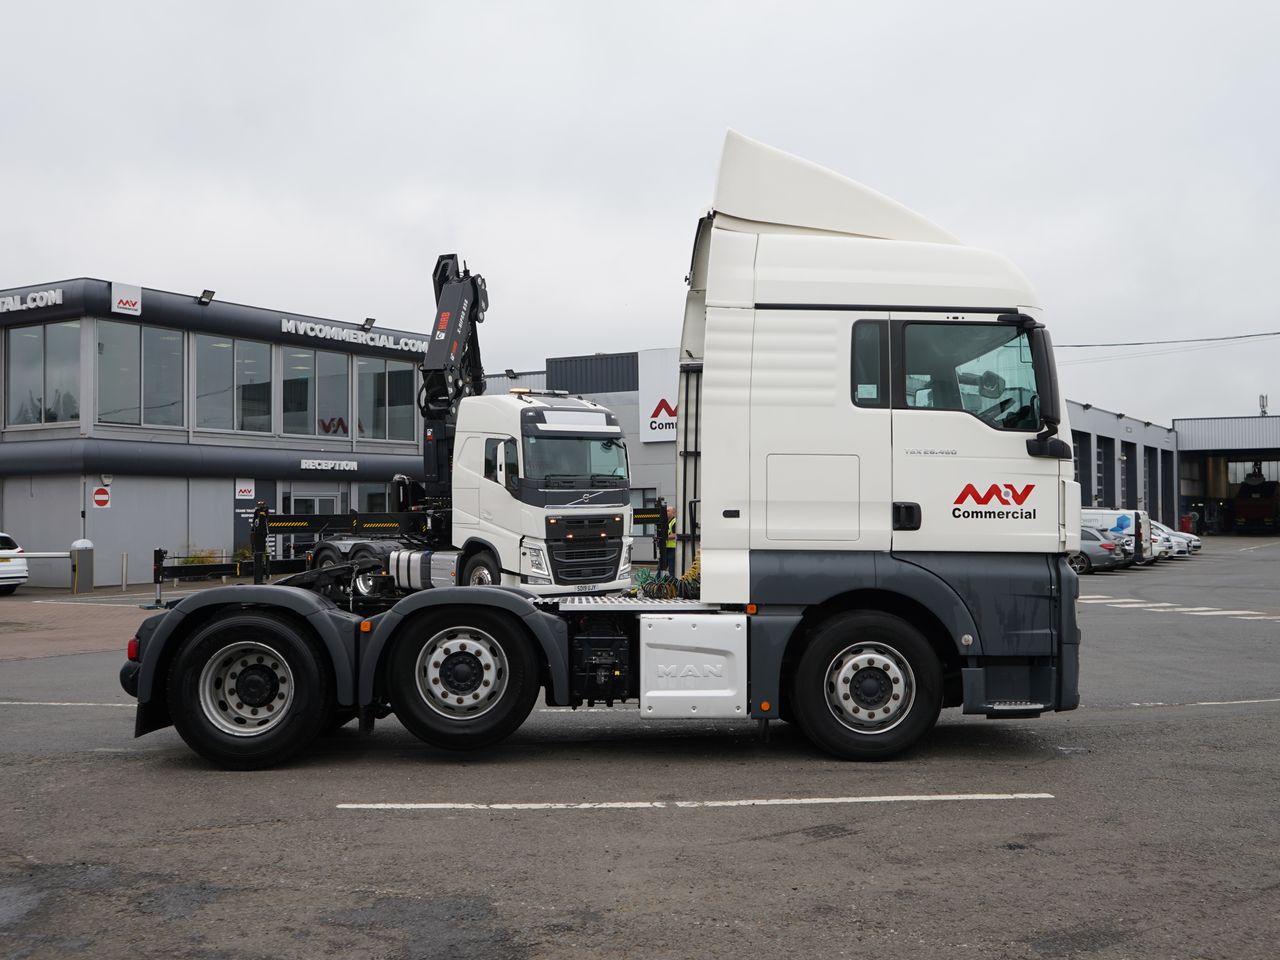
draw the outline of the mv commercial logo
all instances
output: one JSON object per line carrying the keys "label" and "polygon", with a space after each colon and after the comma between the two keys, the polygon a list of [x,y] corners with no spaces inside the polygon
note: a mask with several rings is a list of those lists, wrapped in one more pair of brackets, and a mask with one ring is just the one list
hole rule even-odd
{"label": "mv commercial logo", "polygon": [[[1024,507],[1036,484],[1027,484],[1020,488],[1011,483],[991,484],[984,492],[980,492],[974,484],[968,482],[954,502],[952,517],[959,519],[989,519],[1032,520],[1036,519],[1036,509]],[[989,507],[993,502],[1005,508],[975,509],[968,508],[963,505],[971,503],[981,507]]]}
{"label": "mv commercial logo", "polygon": [[666,398],[660,398],[657,403],[650,417],[649,430],[654,431],[675,430],[677,423],[677,407],[671,405]]}
{"label": "mv commercial logo", "polygon": [[141,286],[111,282],[111,312],[134,316],[139,316],[142,312],[142,290]]}

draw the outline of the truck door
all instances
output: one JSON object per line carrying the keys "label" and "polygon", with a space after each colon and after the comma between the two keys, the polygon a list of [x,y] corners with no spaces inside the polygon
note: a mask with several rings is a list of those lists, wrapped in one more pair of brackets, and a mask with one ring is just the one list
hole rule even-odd
{"label": "truck door", "polygon": [[792,309],[757,310],[751,359],[751,444],[752,550],[883,551],[889,548],[890,461],[884,455],[890,444],[891,409],[889,392],[888,313]]}
{"label": "truck door", "polygon": [[894,522],[893,551],[1053,553],[1065,546],[1058,459],[1031,456],[1026,442],[1043,429],[1030,331],[1016,323],[1001,322],[992,314],[893,313],[891,317],[893,413],[892,438]]}

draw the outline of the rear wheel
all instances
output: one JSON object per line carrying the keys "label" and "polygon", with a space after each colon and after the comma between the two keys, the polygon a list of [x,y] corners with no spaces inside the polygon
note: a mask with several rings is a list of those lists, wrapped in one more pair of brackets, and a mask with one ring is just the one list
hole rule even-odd
{"label": "rear wheel", "polygon": [[10,584],[8,585],[0,586],[0,596],[5,596],[12,595],[17,589],[17,584]]}
{"label": "rear wheel", "polygon": [[1081,553],[1077,553],[1069,556],[1068,561],[1070,568],[1079,575],[1085,574],[1091,572],[1091,563],[1088,557]]}
{"label": "rear wheel", "polygon": [[[378,571],[365,571],[357,574],[353,581],[355,591],[363,596],[370,596],[375,592],[376,586],[375,576]],[[358,547],[351,552],[350,561],[366,559],[377,559],[377,555],[370,547]]]}
{"label": "rear wheel", "polygon": [[942,673],[940,661],[926,639],[915,627],[898,617],[878,612],[860,611],[839,614],[818,627],[796,670],[791,707],[802,730],[819,747],[843,759],[884,759],[898,754],[915,745],[935,725],[942,703]]}
{"label": "rear wheel", "polygon": [[483,610],[463,610],[422,613],[411,619],[402,629],[388,664],[387,688],[396,717],[417,737],[435,746],[458,750],[484,747],[504,739],[520,726],[531,711],[539,688],[538,667],[531,640],[515,622]]}
{"label": "rear wheel", "polygon": [[219,617],[199,629],[181,645],[168,675],[166,691],[170,714],[180,735],[200,756],[229,769],[255,769],[281,763],[309,745],[335,711],[332,669],[325,654],[304,631],[286,619],[265,611],[245,611]]}

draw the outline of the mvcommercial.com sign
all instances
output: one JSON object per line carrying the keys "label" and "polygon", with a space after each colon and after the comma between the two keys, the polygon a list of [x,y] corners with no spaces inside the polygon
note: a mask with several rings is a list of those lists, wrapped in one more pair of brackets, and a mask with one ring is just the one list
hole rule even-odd
{"label": "mvcommercial.com sign", "polygon": [[280,319],[282,333],[299,335],[317,339],[332,340],[339,340],[344,342],[421,354],[426,354],[429,341],[407,337],[398,337],[387,334],[285,317]]}
{"label": "mvcommercial.com sign", "polygon": [[61,288],[56,289],[30,292],[24,296],[20,294],[8,296],[0,296],[0,313],[22,311],[54,305],[59,305],[63,303],[63,292]]}

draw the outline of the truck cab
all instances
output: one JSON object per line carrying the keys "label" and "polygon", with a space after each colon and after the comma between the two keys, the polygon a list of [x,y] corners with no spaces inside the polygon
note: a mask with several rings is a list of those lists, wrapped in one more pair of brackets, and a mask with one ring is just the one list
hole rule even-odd
{"label": "truck cab", "polygon": [[458,583],[517,585],[540,595],[618,591],[630,585],[631,531],[627,451],[622,430],[614,413],[593,402],[556,393],[517,390],[507,394],[466,397],[459,405],[454,443],[452,539],[458,551]]}

